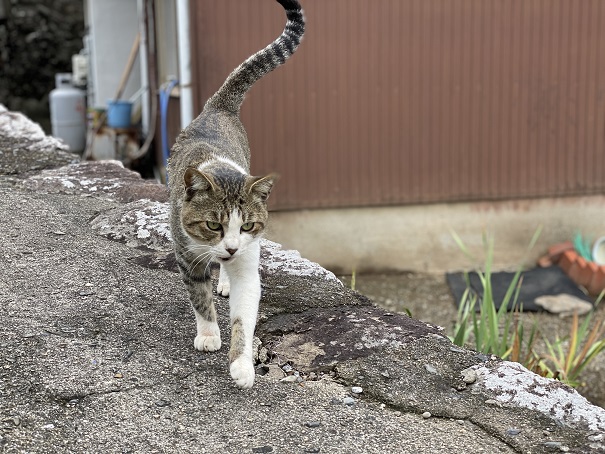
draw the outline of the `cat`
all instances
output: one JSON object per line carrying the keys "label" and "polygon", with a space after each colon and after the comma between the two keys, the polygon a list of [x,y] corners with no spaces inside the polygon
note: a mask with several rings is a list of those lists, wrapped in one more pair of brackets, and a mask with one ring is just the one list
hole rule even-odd
{"label": "cat", "polygon": [[246,93],[256,81],[285,62],[296,50],[303,36],[305,24],[301,6],[297,0],[276,0],[285,9],[287,20],[283,33],[273,42],[250,57],[232,71],[218,91],[208,99],[200,115],[180,133],[172,149],[168,165],[168,176],[170,195],[170,224],[177,264],[194,310],[197,328],[194,346],[197,350],[212,352],[221,348],[221,338],[214,305],[209,263],[218,262],[220,266],[217,294],[230,297],[231,344],[229,352],[230,374],[238,388],[249,388],[253,386],[255,375],[252,345],[261,291],[259,271],[260,246],[259,242],[268,218],[267,200],[278,175],[274,174],[258,177],[250,175],[250,154],[247,135],[239,117],[240,108]]}

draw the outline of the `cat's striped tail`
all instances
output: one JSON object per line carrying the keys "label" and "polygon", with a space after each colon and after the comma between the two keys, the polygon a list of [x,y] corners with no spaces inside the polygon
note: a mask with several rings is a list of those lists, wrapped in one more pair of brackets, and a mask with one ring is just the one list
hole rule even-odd
{"label": "cat's striped tail", "polygon": [[295,52],[303,36],[305,23],[301,6],[297,0],[277,0],[284,8],[288,19],[284,31],[276,40],[250,57],[236,68],[227,78],[221,87],[206,103],[206,107],[215,108],[231,112],[238,113],[246,93],[256,81],[282,64]]}

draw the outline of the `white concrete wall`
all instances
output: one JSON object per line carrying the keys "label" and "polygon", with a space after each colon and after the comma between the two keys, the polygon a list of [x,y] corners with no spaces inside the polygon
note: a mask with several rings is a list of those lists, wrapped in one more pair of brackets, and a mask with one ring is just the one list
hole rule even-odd
{"label": "white concrete wall", "polygon": [[[106,108],[108,99],[113,99],[117,90],[133,44],[138,29],[137,2],[133,0],[87,0],[87,23],[89,27],[91,38],[91,69],[93,86],[92,107]],[[140,58],[138,56],[123,94],[122,99],[129,99],[141,86]]]}
{"label": "white concrete wall", "polygon": [[156,32],[158,71],[159,83],[161,84],[167,81],[172,77],[178,77],[178,63],[177,24],[175,0],[164,0],[156,4]]}
{"label": "white concrete wall", "polygon": [[[267,238],[299,251],[304,257],[317,262],[334,272],[403,270],[438,272],[470,269],[482,264],[485,256],[482,241],[484,231],[495,236],[494,269],[514,269],[524,260],[529,242],[538,227],[542,225],[542,232],[538,242],[524,262],[531,267],[551,244],[573,239],[576,231],[594,239],[605,234],[605,196],[579,197],[491,202],[423,205],[419,206],[297,211],[271,213]],[[477,260],[472,260],[463,254],[452,237],[452,230],[458,234]]]}

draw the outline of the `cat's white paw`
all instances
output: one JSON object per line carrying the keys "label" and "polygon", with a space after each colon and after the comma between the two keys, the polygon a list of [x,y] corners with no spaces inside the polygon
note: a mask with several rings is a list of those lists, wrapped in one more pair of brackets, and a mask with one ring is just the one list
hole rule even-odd
{"label": "cat's white paw", "polygon": [[230,283],[229,278],[225,269],[223,265],[221,265],[220,269],[218,282],[217,287],[217,294],[225,297],[229,296],[230,292]]}
{"label": "cat's white paw", "polygon": [[236,360],[231,363],[230,369],[230,373],[235,382],[238,387],[245,389],[251,388],[253,385],[255,377],[255,372],[253,364],[251,358],[241,355]]}
{"label": "cat's white paw", "polygon": [[230,292],[230,284],[228,280],[226,282],[224,281],[219,280],[218,284],[217,285],[217,294],[218,294],[225,297],[229,296]]}
{"label": "cat's white paw", "polygon": [[196,350],[202,351],[211,352],[219,350],[221,346],[221,340],[220,335],[213,335],[209,336],[203,335],[198,334],[194,340],[194,346]]}

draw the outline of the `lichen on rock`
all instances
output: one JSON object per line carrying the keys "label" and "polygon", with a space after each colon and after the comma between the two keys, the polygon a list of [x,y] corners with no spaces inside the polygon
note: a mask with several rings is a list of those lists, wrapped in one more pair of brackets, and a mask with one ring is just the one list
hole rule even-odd
{"label": "lichen on rock", "polygon": [[123,205],[97,216],[91,223],[92,229],[101,235],[117,241],[121,241],[132,247],[138,248],[142,247],[148,249],[158,251],[170,251],[172,247],[169,226],[169,209],[167,204],[143,199]]}
{"label": "lichen on rock", "polygon": [[528,370],[519,363],[504,361],[493,368],[478,365],[473,368],[477,373],[478,378],[476,386],[492,393],[498,402],[522,407],[548,415],[556,420],[572,426],[585,425],[591,430],[600,431],[605,431],[605,409],[592,405],[575,390],[559,381],[542,377]]}

